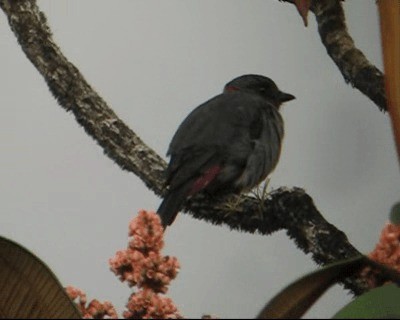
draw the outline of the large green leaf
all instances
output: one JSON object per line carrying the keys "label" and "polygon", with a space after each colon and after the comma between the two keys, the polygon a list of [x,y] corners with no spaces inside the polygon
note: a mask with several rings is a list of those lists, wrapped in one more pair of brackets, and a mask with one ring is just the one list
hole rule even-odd
{"label": "large green leaf", "polygon": [[[400,274],[395,270],[370,259],[367,256],[359,255],[352,258],[335,262],[317,270],[299,279],[288,286],[274,297],[264,308],[257,317],[259,319],[277,319],[300,318],[331,285],[357,272],[363,267],[368,266],[381,273],[381,276],[400,285]],[[391,306],[395,304],[400,305],[399,292],[396,291],[396,295],[393,294],[391,298],[386,302]],[[391,307],[386,308],[385,304],[381,303],[385,310],[391,311],[385,314],[400,318],[400,312]],[[367,316],[363,315],[354,315],[355,318],[363,318]],[[368,303],[362,306],[365,308]],[[392,288],[389,294],[393,292]],[[348,318],[347,315],[342,318]]]}
{"label": "large green leaf", "polygon": [[353,272],[357,271],[362,264],[365,263],[365,256],[360,255],[355,257],[330,264],[295,281],[275,296],[264,308],[257,317],[259,319],[290,319],[302,317],[305,313],[314,303],[328,288],[339,280],[350,276]]}
{"label": "large green leaf", "polygon": [[72,319],[80,319],[81,316],[79,311],[66,293],[63,287],[51,270],[37,257],[26,249],[13,241],[0,237],[0,318],[14,319],[33,318]]}
{"label": "large green leaf", "polygon": [[357,319],[361,318],[365,319],[400,318],[400,288],[394,284],[388,284],[370,291],[358,297],[351,302],[337,313],[334,317],[336,319]]}

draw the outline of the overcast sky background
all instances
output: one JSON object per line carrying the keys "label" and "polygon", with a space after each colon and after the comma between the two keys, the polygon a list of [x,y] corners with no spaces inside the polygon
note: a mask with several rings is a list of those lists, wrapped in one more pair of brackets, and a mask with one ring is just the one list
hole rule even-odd
{"label": "overcast sky background", "polygon": [[[327,220],[345,232],[353,244],[364,253],[373,249],[393,203],[398,200],[399,173],[389,120],[371,101],[345,82],[320,41],[313,14],[309,18],[309,27],[305,28],[294,6],[274,0],[171,0],[167,1],[39,0],[39,5],[46,14],[55,39],[65,55],[77,66],[89,82],[125,122],[151,147],[163,156],[178,125],[193,108],[221,91],[225,83],[235,77],[247,73],[263,74],[272,78],[282,90],[293,94],[298,98],[283,107],[286,132],[281,159],[271,178],[270,187],[296,186],[305,188]],[[122,170],[103,154],[102,149],[86,134],[73,117],[57,105],[40,75],[24,55],[2,14],[0,18],[0,133],[1,158],[0,173],[0,234],[21,243],[45,261],[64,284],[78,286],[88,294],[88,299],[111,300],[121,313],[131,290],[109,271],[108,260],[118,250],[126,247],[128,223],[139,209],[156,209],[161,201],[134,175]],[[199,317],[204,314],[235,318],[254,317],[269,299],[293,280],[316,268],[310,257],[299,251],[283,231],[269,236],[242,233],[194,219],[181,213],[166,235],[165,254],[177,256],[181,264],[181,271],[170,287],[169,294],[185,317]],[[375,1],[356,0],[344,2],[349,30],[357,45],[376,66],[382,70],[378,19]],[[308,317],[330,317],[351,298],[348,292],[336,285],[307,313]]]}

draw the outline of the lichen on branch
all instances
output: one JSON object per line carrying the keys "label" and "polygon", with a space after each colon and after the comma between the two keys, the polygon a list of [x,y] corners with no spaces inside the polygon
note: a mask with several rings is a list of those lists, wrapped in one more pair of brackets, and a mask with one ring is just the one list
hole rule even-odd
{"label": "lichen on branch", "polygon": [[[359,90],[376,104],[381,111],[387,111],[387,106],[383,73],[369,61],[362,51],[357,48],[351,36],[348,31],[345,18],[345,14],[343,9],[341,0],[312,0],[309,8],[315,15],[321,40],[326,49],[328,54],[332,59],[342,74],[346,82]],[[293,4],[299,2],[295,0],[281,0]]]}
{"label": "lichen on branch", "polygon": [[[35,0],[0,0],[0,6],[6,15],[10,26],[16,37],[23,51],[45,80],[50,90],[58,102],[64,109],[73,113],[76,120],[84,129],[101,147],[106,155],[123,169],[135,174],[152,190],[159,196],[164,195],[164,171],[166,167],[165,161],[149,147],[120,119],[100,96],[86,81],[81,73],[62,53],[53,38],[44,13],[40,11]],[[323,264],[348,257],[358,253],[341,231],[336,228],[325,220],[313,203],[312,198],[301,188],[280,188],[272,193],[262,204],[254,198],[244,197],[236,212],[222,206],[222,199],[213,199],[201,193],[186,203],[185,210],[194,216],[214,223],[227,225],[231,228],[254,233],[268,234],[285,228],[288,234],[304,252],[311,253],[314,260]],[[354,278],[347,281],[346,286],[356,293],[362,293],[368,288],[362,280]],[[324,10],[315,4],[312,7],[322,19]],[[379,77],[375,77],[376,85],[379,92],[383,85]],[[321,0],[321,5],[333,0]],[[354,74],[350,72],[350,80]],[[359,81],[354,81],[355,87]]]}

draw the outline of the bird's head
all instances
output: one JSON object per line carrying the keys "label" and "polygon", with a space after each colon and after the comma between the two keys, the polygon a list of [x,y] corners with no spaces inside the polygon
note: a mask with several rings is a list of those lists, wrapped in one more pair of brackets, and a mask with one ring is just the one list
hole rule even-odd
{"label": "bird's head", "polygon": [[224,93],[239,91],[249,92],[254,93],[260,95],[265,98],[272,102],[275,106],[279,108],[282,103],[295,99],[293,95],[280,91],[276,84],[269,78],[261,75],[249,74],[247,75],[243,75],[236,78],[227,83],[224,88]]}

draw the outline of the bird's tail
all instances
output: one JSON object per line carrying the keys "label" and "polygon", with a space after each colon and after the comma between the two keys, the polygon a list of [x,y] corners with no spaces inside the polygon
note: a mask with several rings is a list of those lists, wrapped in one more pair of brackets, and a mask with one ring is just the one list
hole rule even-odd
{"label": "bird's tail", "polygon": [[187,191],[185,187],[180,187],[182,188],[175,189],[167,193],[167,194],[158,209],[157,212],[160,216],[163,227],[165,228],[173,223],[181,207],[185,200],[187,195]]}

